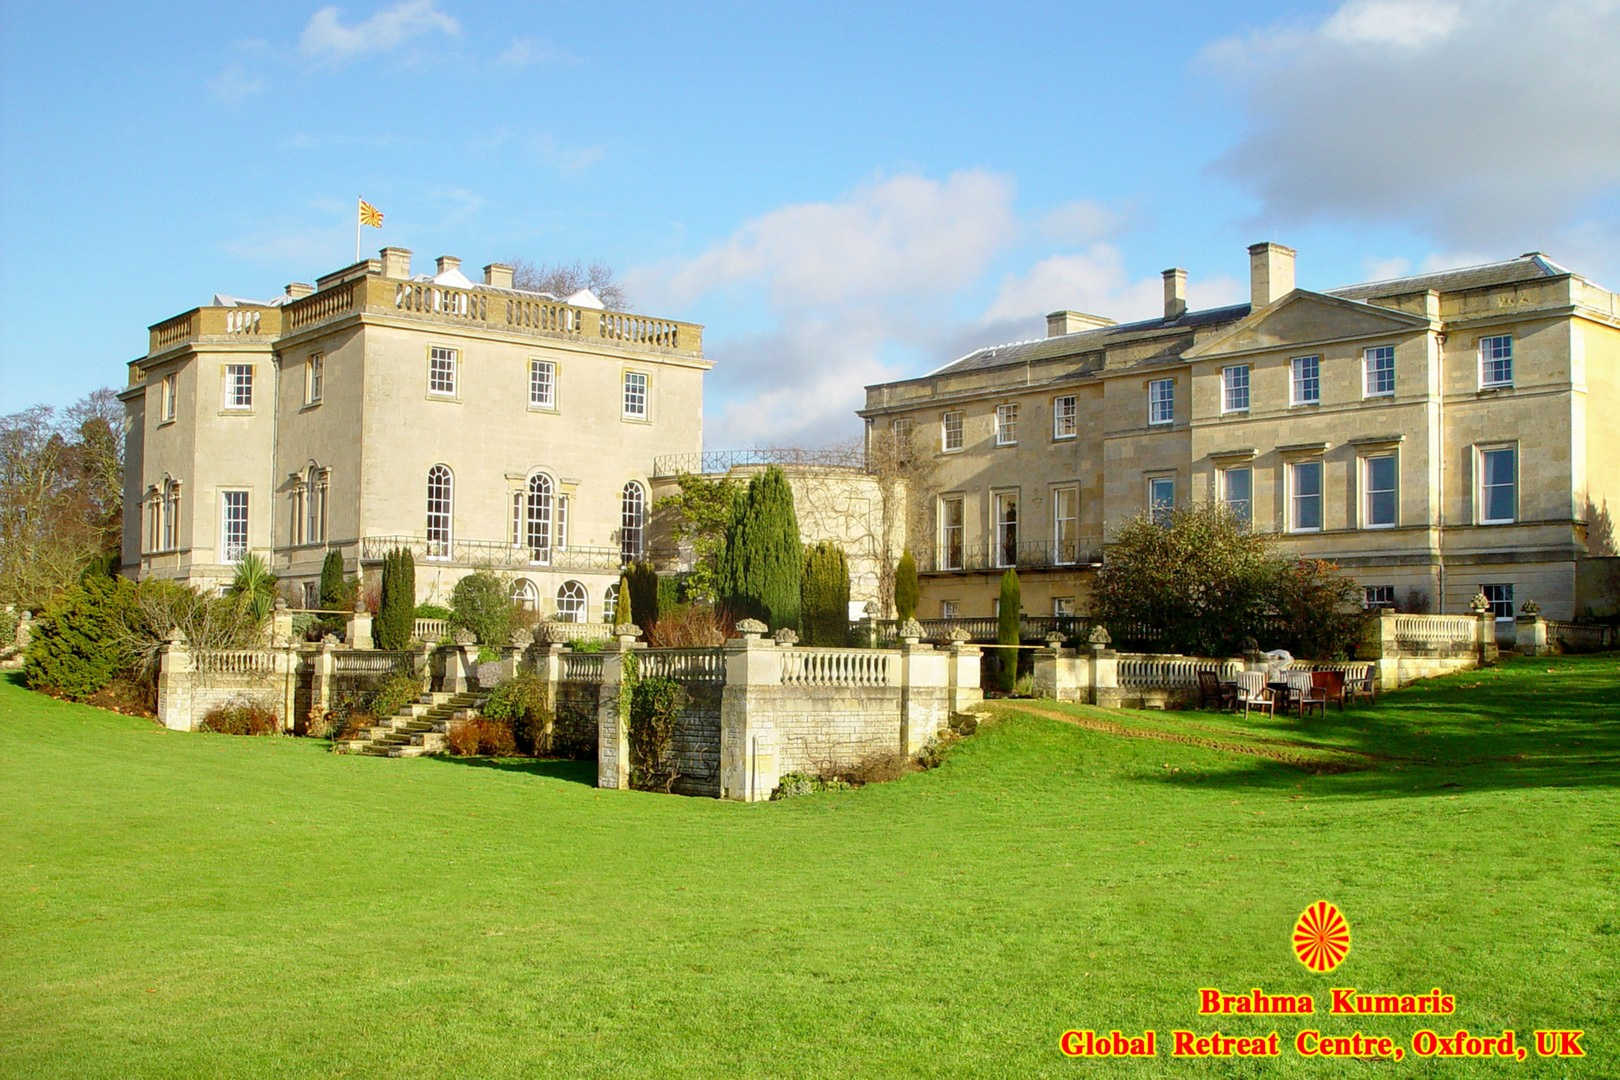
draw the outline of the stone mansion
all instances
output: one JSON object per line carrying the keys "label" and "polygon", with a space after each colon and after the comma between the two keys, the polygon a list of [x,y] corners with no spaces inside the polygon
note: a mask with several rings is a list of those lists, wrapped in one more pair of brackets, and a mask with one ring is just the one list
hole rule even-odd
{"label": "stone mansion", "polygon": [[[990,616],[1002,567],[1019,568],[1028,614],[1081,612],[1111,529],[1133,515],[1215,498],[1298,554],[1335,559],[1363,583],[1368,604],[1419,604],[1459,612],[1482,590],[1503,617],[1528,598],[1559,619],[1577,613],[1589,531],[1620,498],[1620,431],[1600,419],[1620,412],[1620,298],[1542,256],[1318,292],[1294,288],[1294,251],[1273,243],[1251,247],[1249,303],[1189,312],[1184,269],[1165,270],[1163,317],[1127,324],[1066,310],[1048,315],[1046,339],[980,349],[925,376],[866,388],[866,466],[813,463],[791,469],[805,542],[834,538],[850,551],[857,599],[887,600],[886,570],[909,545],[922,571],[922,616]],[[389,547],[414,550],[420,600],[445,599],[461,575],[486,567],[508,575],[516,599],[562,619],[610,621],[620,566],[653,547],[651,505],[680,469],[746,472],[732,456],[702,453],[702,327],[680,321],[607,311],[588,292],[564,299],[514,288],[511,268],[491,263],[473,283],[450,256],[414,274],[409,250],[390,248],[262,304],[224,297],[151,326],[147,353],[129,364],[123,572],[220,585],[253,550],[311,607],[326,552],[342,552],[348,571],[374,576]]]}

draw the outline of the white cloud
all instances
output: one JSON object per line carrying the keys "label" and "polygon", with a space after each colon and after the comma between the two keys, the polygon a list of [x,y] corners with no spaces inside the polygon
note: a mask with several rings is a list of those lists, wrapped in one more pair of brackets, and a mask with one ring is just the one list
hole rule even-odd
{"label": "white cloud", "polygon": [[226,66],[208,82],[207,87],[212,97],[225,104],[234,105],[265,92],[266,82],[260,77],[249,72],[245,65],[232,63]]}
{"label": "white cloud", "polygon": [[[1006,277],[983,315],[986,322],[1023,319],[1032,327],[1042,325],[1036,317],[1050,311],[1067,309],[1108,316],[1118,322],[1155,317],[1163,312],[1163,275],[1130,279],[1118,248],[1106,243],[1098,243],[1079,253],[1056,255],[1041,260],[1023,274]],[[1212,307],[1240,301],[1246,295],[1247,284],[1225,275],[1202,279],[1189,274],[1188,297],[1190,308]]]}
{"label": "white cloud", "polygon": [[496,56],[496,63],[501,66],[519,68],[533,65],[556,64],[575,64],[579,62],[577,57],[547,41],[530,37],[518,37]]}
{"label": "white cloud", "polygon": [[1123,222],[1122,216],[1115,210],[1090,200],[1076,200],[1058,207],[1044,215],[1037,226],[1040,237],[1055,243],[1068,244],[1086,244],[1100,239],[1116,231]]}
{"label": "white cloud", "polygon": [[404,0],[392,7],[379,10],[363,21],[349,26],[342,24],[338,8],[329,6],[315,12],[303,29],[300,39],[300,50],[306,57],[343,60],[366,53],[391,51],[412,38],[431,33],[455,36],[460,33],[460,24],[455,18],[439,10],[433,0]]}
{"label": "white cloud", "polygon": [[1547,0],[1530,8],[1508,0],[1396,3],[1385,0],[1350,0],[1317,24],[1286,23],[1211,44],[1202,54],[1202,65],[1238,86],[1246,102],[1247,130],[1213,167],[1256,194],[1264,223],[1343,222],[1403,223],[1427,231],[1441,250],[1549,250],[1581,220],[1608,216],[1595,208],[1620,194],[1620,64],[1614,61],[1620,34],[1620,3],[1615,0]]}

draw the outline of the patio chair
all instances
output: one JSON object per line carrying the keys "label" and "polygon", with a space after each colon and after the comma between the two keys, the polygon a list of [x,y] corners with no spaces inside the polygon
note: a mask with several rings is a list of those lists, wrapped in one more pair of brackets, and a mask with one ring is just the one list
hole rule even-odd
{"label": "patio chair", "polygon": [[1211,706],[1222,709],[1236,707],[1235,688],[1232,684],[1223,684],[1216,672],[1201,670],[1197,672],[1199,700],[1199,708],[1207,708]]}
{"label": "patio chair", "polygon": [[1336,671],[1317,671],[1312,673],[1312,681],[1315,688],[1330,702],[1336,702],[1342,712],[1346,706],[1346,685],[1344,673]]}
{"label": "patio chair", "polygon": [[1326,695],[1314,685],[1314,672],[1294,670],[1286,672],[1285,676],[1289,689],[1289,700],[1284,707],[1295,709],[1302,720],[1310,709],[1314,709],[1325,716]]}
{"label": "patio chair", "polygon": [[1235,702],[1242,705],[1246,718],[1251,709],[1275,715],[1275,700],[1272,691],[1266,686],[1266,673],[1259,671],[1246,671],[1238,674],[1237,679]]}
{"label": "patio chair", "polygon": [[1376,703],[1376,682],[1373,665],[1369,664],[1346,673],[1345,684],[1347,697],[1352,702],[1361,697],[1366,697],[1370,703]]}

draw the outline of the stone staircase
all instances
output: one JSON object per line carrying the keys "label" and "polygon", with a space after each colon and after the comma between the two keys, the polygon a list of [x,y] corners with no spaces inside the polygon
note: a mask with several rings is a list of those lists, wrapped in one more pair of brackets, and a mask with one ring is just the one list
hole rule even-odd
{"label": "stone staircase", "polygon": [[426,693],[417,701],[406,706],[396,715],[383,719],[363,730],[354,738],[333,743],[337,752],[392,757],[414,757],[444,753],[447,748],[447,737],[451,722],[464,713],[477,710],[483,703],[484,695],[469,693],[441,693]]}

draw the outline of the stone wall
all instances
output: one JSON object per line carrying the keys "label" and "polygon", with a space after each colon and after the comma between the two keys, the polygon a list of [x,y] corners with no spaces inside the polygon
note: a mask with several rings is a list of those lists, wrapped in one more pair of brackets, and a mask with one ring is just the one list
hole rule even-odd
{"label": "stone wall", "polygon": [[749,702],[768,711],[775,725],[779,773],[802,772],[824,776],[850,768],[868,757],[901,751],[901,687],[843,687],[777,688]]}
{"label": "stone wall", "polygon": [[595,753],[597,740],[598,683],[575,681],[558,681],[553,692],[554,742],[560,749],[583,755]]}
{"label": "stone wall", "polygon": [[677,793],[716,797],[720,795],[721,688],[717,685],[701,684],[685,684],[688,701],[678,720],[673,740],[678,772],[674,788]]}

